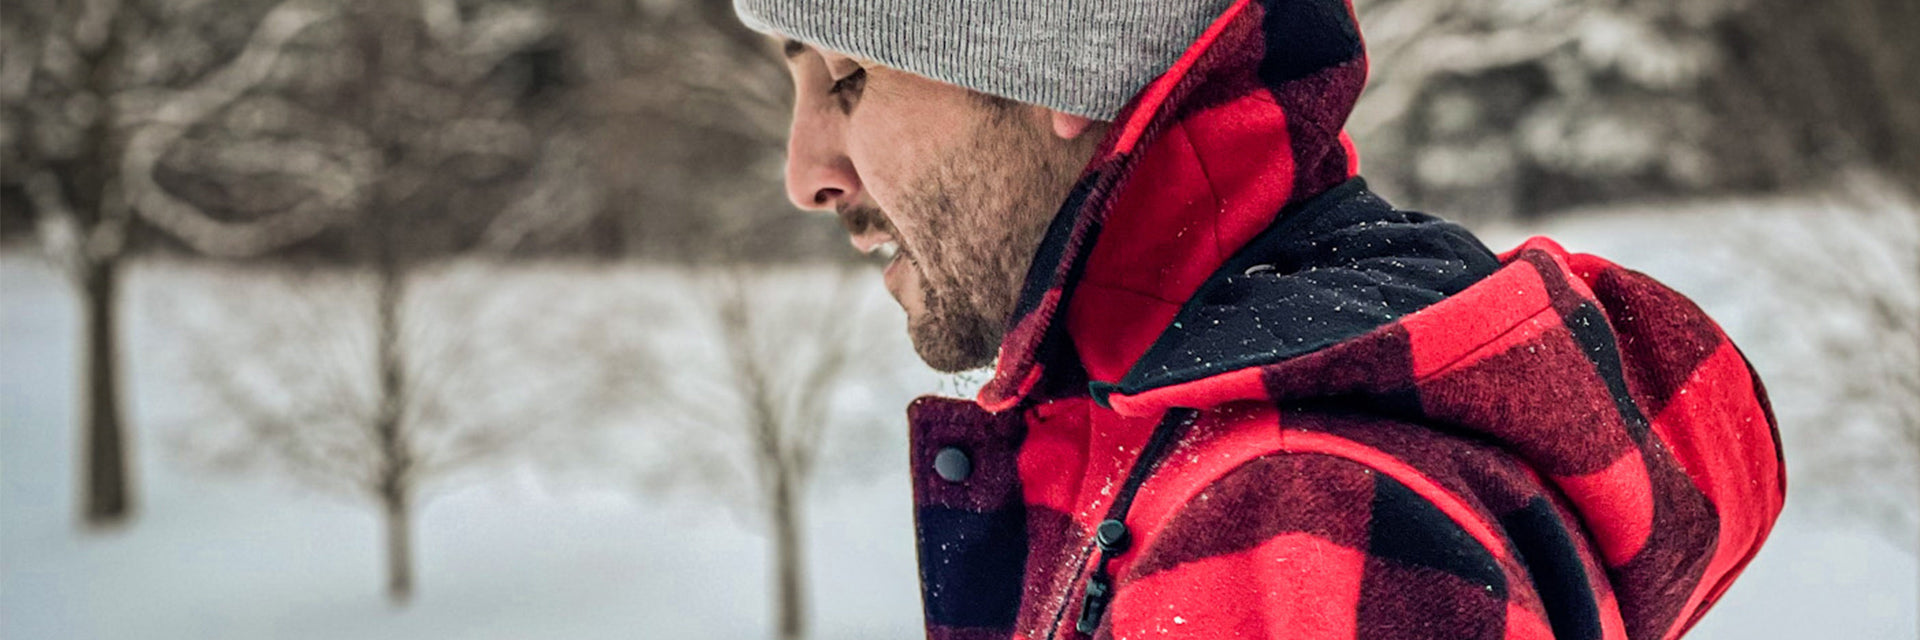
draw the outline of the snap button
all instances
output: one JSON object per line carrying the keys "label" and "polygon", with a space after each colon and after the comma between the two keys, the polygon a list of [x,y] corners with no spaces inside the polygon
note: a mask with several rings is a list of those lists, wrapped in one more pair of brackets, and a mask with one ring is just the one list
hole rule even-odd
{"label": "snap button", "polygon": [[1250,276],[1265,272],[1275,271],[1275,266],[1271,264],[1256,264],[1244,270],[1243,275]]}
{"label": "snap button", "polygon": [[946,481],[957,483],[965,481],[970,475],[972,468],[971,462],[966,453],[956,447],[947,447],[940,450],[936,455],[933,466],[937,474]]}

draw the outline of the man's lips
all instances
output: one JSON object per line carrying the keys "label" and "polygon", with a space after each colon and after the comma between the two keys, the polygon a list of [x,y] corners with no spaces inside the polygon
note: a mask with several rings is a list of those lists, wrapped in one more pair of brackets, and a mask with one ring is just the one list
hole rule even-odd
{"label": "man's lips", "polygon": [[891,250],[892,258],[887,264],[883,272],[883,281],[887,290],[898,301],[901,297],[901,287],[905,284],[903,279],[907,276],[906,271],[909,267],[909,260],[906,253],[895,248]]}

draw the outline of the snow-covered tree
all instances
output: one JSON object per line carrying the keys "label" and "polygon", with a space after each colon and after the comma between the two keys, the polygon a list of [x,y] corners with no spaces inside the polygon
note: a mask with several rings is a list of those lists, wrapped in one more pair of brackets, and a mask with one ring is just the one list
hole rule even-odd
{"label": "snow-covered tree", "polygon": [[1920,26],[1920,10],[1905,0],[1843,0],[1810,18],[1802,5],[1771,0],[1628,0],[1620,2],[1537,0],[1359,0],[1357,6],[1372,57],[1370,86],[1358,105],[1350,127],[1382,188],[1449,215],[1493,217],[1543,214],[1578,204],[1696,193],[1811,186],[1852,163],[1871,163],[1920,178],[1920,106],[1920,71],[1903,61],[1920,57],[1920,46],[1904,34]]}

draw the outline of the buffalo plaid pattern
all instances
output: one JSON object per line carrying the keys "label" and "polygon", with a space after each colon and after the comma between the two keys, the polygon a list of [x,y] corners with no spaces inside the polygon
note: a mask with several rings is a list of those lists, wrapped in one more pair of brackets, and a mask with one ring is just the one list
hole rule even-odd
{"label": "buffalo plaid pattern", "polygon": [[1756,552],[1782,507],[1784,481],[1777,436],[1759,380],[1725,335],[1683,298],[1637,273],[1536,240],[1505,256],[1505,268],[1459,295],[1333,347],[1265,366],[1111,398],[1111,413],[1086,398],[1058,398],[996,415],[969,401],[925,397],[911,407],[915,469],[928,469],[938,451],[955,447],[974,455],[977,471],[964,483],[917,472],[915,490],[930,635],[936,638],[1069,638],[1093,548],[1089,537],[1115,478],[1123,477],[1160,411],[1204,398],[1215,402],[1144,486],[1128,521],[1140,542],[1114,565],[1119,587],[1109,622],[1094,637],[1647,639],[1677,637],[1703,614]]}
{"label": "buffalo plaid pattern", "polygon": [[[1234,208],[1264,211],[1267,219],[1288,206],[1303,202],[1357,175],[1360,162],[1342,128],[1365,82],[1366,62],[1353,12],[1346,0],[1241,0],[1230,7],[1173,66],[1125,107],[1043,239],[1000,350],[995,375],[977,397],[983,406],[998,411],[1010,408],[1033,390],[1045,372],[1042,356],[1058,324],[1054,322],[1087,266],[1090,249],[1100,240],[1115,210],[1178,206],[1162,199],[1179,192],[1159,187],[1170,173],[1201,173],[1207,182],[1230,183],[1238,199]],[[1228,148],[1232,163],[1203,167],[1188,160],[1168,160],[1168,150]],[[1257,215],[1218,230],[1220,245],[1238,245],[1267,226]],[[1195,286],[1208,271],[1196,270]]]}
{"label": "buffalo plaid pattern", "polygon": [[[1138,489],[1126,519],[1133,543],[1109,565],[1116,594],[1091,637],[1374,639],[1467,638],[1651,640],[1678,637],[1708,609],[1757,551],[1781,509],[1785,486],[1777,433],[1760,381],[1723,332],[1690,301],[1641,274],[1538,238],[1502,255],[1462,288],[1325,345],[1290,351],[1247,323],[1199,322],[1222,269],[1279,219],[1307,217],[1311,200],[1381,213],[1367,228],[1412,224],[1354,185],[1358,164],[1340,129],[1364,78],[1365,63],[1350,7],[1340,0],[1242,0],[1224,13],[1178,64],[1129,105],[1044,239],[1001,350],[998,371],[976,400],[924,397],[909,407],[920,570],[930,639],[1073,638],[1097,555],[1091,534],[1120,492]],[[1200,416],[1139,488],[1122,486],[1165,414],[1174,408],[1200,409]],[[1227,305],[1254,305],[1267,296],[1313,297],[1298,285],[1316,266],[1296,263]],[[1222,370],[1219,357],[1161,347],[1185,342],[1282,355]],[[934,473],[935,460],[953,450],[968,457],[965,477]],[[1125,280],[1133,271],[1157,274],[1147,285]]]}

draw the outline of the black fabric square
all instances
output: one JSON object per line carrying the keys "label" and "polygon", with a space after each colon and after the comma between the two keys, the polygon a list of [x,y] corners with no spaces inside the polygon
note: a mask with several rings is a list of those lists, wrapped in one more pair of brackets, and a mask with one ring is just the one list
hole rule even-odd
{"label": "black fabric square", "polygon": [[1359,56],[1363,53],[1358,29],[1353,21],[1349,6],[1344,0],[1270,0],[1265,3],[1263,26],[1267,48],[1259,67],[1259,76],[1270,88]]}
{"label": "black fabric square", "polygon": [[1568,312],[1564,312],[1562,320],[1595,368],[1613,400],[1619,415],[1636,441],[1645,442],[1649,435],[1649,424],[1629,390],[1624,373],[1624,368],[1612,328],[1606,317],[1594,303],[1583,302]]}
{"label": "black fabric square", "polygon": [[1569,534],[1555,513],[1551,504],[1543,497],[1535,497],[1524,508],[1501,517],[1500,521],[1524,562],[1545,608],[1556,640],[1598,640],[1602,635],[1598,606],[1581,558]]}
{"label": "black fabric square", "polygon": [[1404,485],[1382,475],[1376,480],[1369,534],[1368,553],[1375,558],[1411,566],[1433,568],[1461,578],[1473,584],[1492,588],[1491,594],[1504,600],[1508,591],[1505,577],[1498,563],[1489,551],[1436,506]]}
{"label": "black fabric square", "polygon": [[919,552],[927,622],[931,625],[958,627],[987,627],[1011,630],[1017,616],[1028,547],[1023,506],[1014,506],[985,513],[926,505],[918,510]]}

